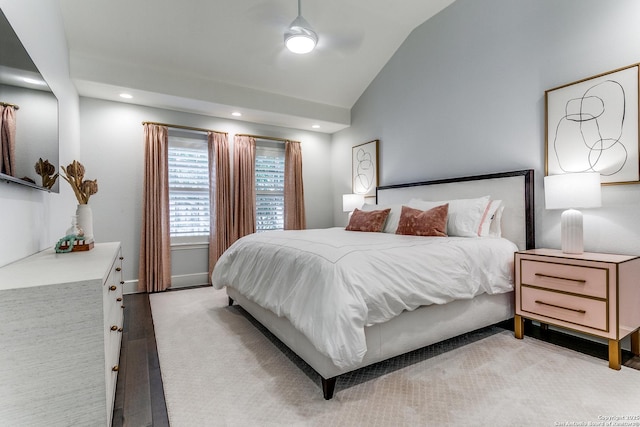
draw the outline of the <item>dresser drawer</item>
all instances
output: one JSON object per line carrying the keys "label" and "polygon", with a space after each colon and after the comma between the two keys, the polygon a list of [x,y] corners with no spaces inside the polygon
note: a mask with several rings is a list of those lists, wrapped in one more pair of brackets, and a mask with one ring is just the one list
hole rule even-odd
{"label": "dresser drawer", "polygon": [[607,298],[607,292],[608,269],[601,267],[591,267],[542,262],[525,259],[521,261],[521,274],[520,283],[524,285],[531,285],[543,288],[599,298]]}
{"label": "dresser drawer", "polygon": [[524,316],[536,315],[545,317],[595,329],[602,331],[608,331],[607,301],[588,298],[540,289],[523,286],[520,293],[520,308]]}

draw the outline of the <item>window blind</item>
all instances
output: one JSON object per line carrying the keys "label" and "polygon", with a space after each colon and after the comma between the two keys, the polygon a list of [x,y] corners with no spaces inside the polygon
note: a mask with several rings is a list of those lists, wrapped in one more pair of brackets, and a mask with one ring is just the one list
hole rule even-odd
{"label": "window blind", "polygon": [[169,134],[169,151],[168,155],[169,181],[170,225],[170,231],[171,237],[208,236],[210,224],[209,179],[208,151],[206,141],[196,137],[192,138],[172,136]]}
{"label": "window blind", "polygon": [[279,146],[271,146],[261,145],[257,141],[256,148],[255,170],[256,190],[256,231],[279,230],[284,230],[284,148],[280,143]]}

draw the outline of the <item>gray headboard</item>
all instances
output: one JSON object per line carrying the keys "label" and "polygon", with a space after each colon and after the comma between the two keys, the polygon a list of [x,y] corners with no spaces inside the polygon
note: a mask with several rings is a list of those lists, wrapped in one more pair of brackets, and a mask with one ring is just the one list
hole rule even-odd
{"label": "gray headboard", "polygon": [[425,200],[442,200],[479,197],[489,195],[494,199],[503,200],[505,208],[502,219],[502,233],[504,237],[514,242],[521,250],[535,248],[534,193],[533,176],[535,172],[531,169],[515,171],[426,181],[376,187],[376,204],[406,203],[413,198],[419,198]]}

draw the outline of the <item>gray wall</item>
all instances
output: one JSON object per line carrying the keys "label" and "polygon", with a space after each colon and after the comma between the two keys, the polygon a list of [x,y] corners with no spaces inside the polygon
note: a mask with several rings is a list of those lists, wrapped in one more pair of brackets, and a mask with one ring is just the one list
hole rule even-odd
{"label": "gray wall", "polygon": [[[332,226],[332,200],[330,183],[331,175],[329,164],[331,152],[330,136],[325,134],[223,119],[117,102],[106,101],[81,97],[80,103],[81,141],[81,156],[88,179],[98,179],[99,192],[90,199],[93,213],[95,238],[97,242],[112,241],[121,241],[125,258],[124,276],[127,283],[127,291],[134,289],[138,274],[138,259],[140,234],[143,175],[143,121],[157,122],[202,128],[228,132],[232,150],[234,134],[245,133],[291,139],[301,141],[303,161],[303,175],[308,228],[323,228]],[[197,248],[172,250],[172,275],[175,286],[207,283],[207,249]]]}
{"label": "gray wall", "polygon": [[[545,211],[543,187],[545,138],[544,91],[570,82],[640,62],[640,3],[635,0],[458,0],[415,30],[386,65],[352,109],[352,127],[334,135],[332,151],[333,174],[334,220],[336,224],[346,224],[346,215],[340,211],[340,195],[350,192],[351,146],[380,138],[380,185],[481,173],[533,168],[536,174],[536,234],[538,247],[560,247],[559,211]],[[585,210],[585,250],[640,254],[640,225],[636,219],[640,206],[640,187],[635,184],[603,187],[603,208]]]}

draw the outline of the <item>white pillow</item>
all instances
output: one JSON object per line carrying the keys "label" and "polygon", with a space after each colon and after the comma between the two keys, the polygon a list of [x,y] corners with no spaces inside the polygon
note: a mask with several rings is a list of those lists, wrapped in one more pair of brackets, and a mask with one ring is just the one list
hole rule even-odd
{"label": "white pillow", "polygon": [[490,227],[489,236],[494,237],[502,237],[501,223],[502,215],[505,207],[502,203],[497,210],[491,223]]}
{"label": "white pillow", "polygon": [[402,208],[401,204],[388,205],[384,205],[364,204],[360,210],[367,211],[380,210],[390,208],[391,210],[388,215],[382,232],[389,233],[395,234],[398,226],[401,215]]}
{"label": "white pillow", "polygon": [[502,200],[491,200],[487,206],[482,218],[477,234],[482,237],[491,235],[491,225],[496,216],[496,213],[502,205]]}
{"label": "white pillow", "polygon": [[426,201],[418,199],[412,199],[409,203],[409,207],[423,210],[427,210],[449,202],[449,211],[447,225],[447,233],[449,236],[470,237],[477,237],[480,224],[484,213],[490,201],[490,196],[483,196],[483,197],[471,199],[460,199],[445,201]]}

